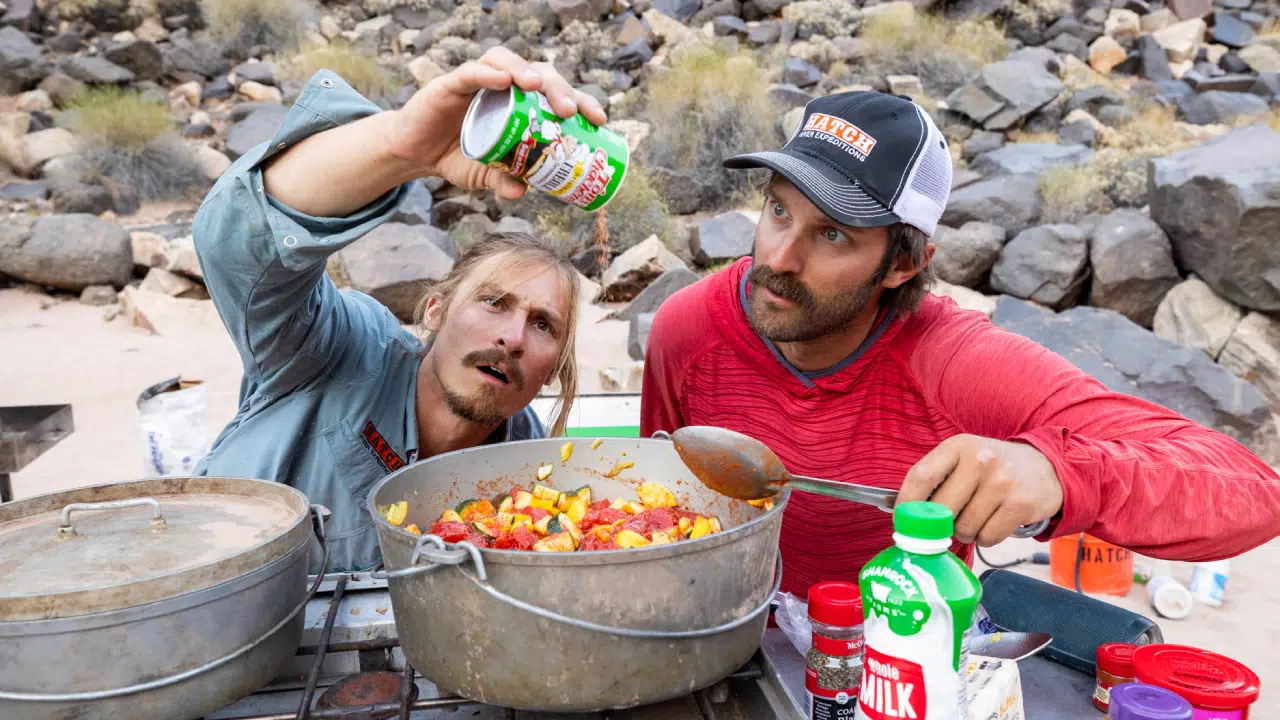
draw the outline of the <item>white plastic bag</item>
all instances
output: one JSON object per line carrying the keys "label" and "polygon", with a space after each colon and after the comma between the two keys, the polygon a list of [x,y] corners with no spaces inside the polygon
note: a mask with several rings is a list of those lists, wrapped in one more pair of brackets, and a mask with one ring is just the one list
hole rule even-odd
{"label": "white plastic bag", "polygon": [[786,635],[801,656],[807,656],[812,643],[812,626],[807,615],[807,602],[785,592],[778,592],[774,598],[779,602],[774,614],[775,621],[779,627]]}
{"label": "white plastic bag", "polygon": [[143,453],[143,477],[190,476],[196,465],[208,451],[208,435],[206,425],[206,395],[203,381],[173,378],[152,386],[143,391],[137,400]]}

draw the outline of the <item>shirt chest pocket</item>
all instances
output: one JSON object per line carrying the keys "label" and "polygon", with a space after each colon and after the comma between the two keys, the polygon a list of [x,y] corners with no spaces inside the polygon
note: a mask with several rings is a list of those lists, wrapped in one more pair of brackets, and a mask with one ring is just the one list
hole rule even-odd
{"label": "shirt chest pocket", "polygon": [[337,537],[342,537],[357,534],[372,526],[373,520],[367,509],[368,494],[375,484],[389,473],[365,439],[348,421],[344,420],[323,429],[322,436],[332,461],[332,474],[339,481],[327,494],[334,506],[330,507]]}

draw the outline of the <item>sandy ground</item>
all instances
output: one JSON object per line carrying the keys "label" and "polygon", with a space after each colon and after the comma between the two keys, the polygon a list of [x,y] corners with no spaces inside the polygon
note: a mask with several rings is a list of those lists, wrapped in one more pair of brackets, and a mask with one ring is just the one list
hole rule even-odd
{"label": "sandy ground", "polygon": [[[135,404],[138,393],[150,385],[177,375],[206,381],[210,441],[235,411],[240,377],[239,357],[207,304],[210,314],[192,319],[166,336],[155,336],[133,327],[122,317],[106,323],[101,307],[88,307],[65,295],[56,299],[18,289],[0,291],[0,405],[72,403],[76,431],[11,479],[18,498],[84,485],[136,479],[142,472],[142,458]],[[1109,600],[1158,620],[1167,641],[1189,644],[1221,652],[1250,665],[1262,678],[1263,695],[1252,716],[1261,719],[1280,717],[1280,617],[1272,613],[1280,596],[1272,595],[1280,569],[1280,540],[1233,560],[1226,604],[1217,609],[1198,606],[1189,619],[1178,621],[1157,618],[1139,585],[1126,597]],[[588,307],[582,321],[579,350],[584,392],[600,392],[599,368],[626,363],[627,324],[615,321],[597,322],[607,311]],[[1048,549],[1032,541],[1010,541],[987,554],[994,563]],[[1048,580],[1048,568],[1027,565],[1018,570]],[[1190,577],[1190,566],[1175,564],[1175,575],[1185,583]]]}

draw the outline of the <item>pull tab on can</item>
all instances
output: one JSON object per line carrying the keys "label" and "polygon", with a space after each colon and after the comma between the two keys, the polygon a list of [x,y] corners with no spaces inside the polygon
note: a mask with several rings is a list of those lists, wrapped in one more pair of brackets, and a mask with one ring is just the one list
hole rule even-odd
{"label": "pull tab on can", "polygon": [[629,149],[624,138],[613,130],[592,125],[581,113],[566,119],[556,116],[544,94],[514,87],[501,91],[482,89],[474,98],[464,119],[460,143],[464,156],[498,169],[568,204],[592,213],[607,205],[621,188],[629,162]]}

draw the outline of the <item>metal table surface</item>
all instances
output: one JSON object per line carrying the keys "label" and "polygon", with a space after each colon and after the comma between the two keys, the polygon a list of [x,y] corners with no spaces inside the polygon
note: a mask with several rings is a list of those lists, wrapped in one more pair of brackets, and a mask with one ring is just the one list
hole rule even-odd
{"label": "metal table surface", "polygon": [[[1093,678],[1041,657],[1035,656],[1018,662],[1026,720],[1100,720],[1103,716],[1091,703],[1094,685]],[[805,659],[795,649],[781,629],[767,629],[760,652],[766,662],[766,676],[773,675],[781,681],[771,689],[794,711],[786,720],[808,719],[804,711],[805,697],[804,681],[805,673]]]}

